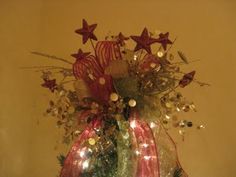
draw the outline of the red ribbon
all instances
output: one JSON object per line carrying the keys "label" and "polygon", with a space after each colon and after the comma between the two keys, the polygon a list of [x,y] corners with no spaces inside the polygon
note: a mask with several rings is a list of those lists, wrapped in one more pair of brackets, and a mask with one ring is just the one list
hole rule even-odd
{"label": "red ribbon", "polygon": [[[86,56],[82,59],[76,61],[73,65],[73,72],[76,78],[79,79],[83,79],[87,84],[90,90],[92,96],[98,100],[104,103],[106,103],[109,99],[110,94],[114,91],[112,77],[104,74],[105,69],[109,64],[109,62],[113,60],[117,60],[121,59],[120,47],[119,46],[115,41],[99,41],[96,46],[95,51],[95,56],[92,55]],[[105,81],[104,83],[98,82],[102,79],[106,80]]]}
{"label": "red ribbon", "polygon": [[152,131],[148,124],[145,122],[140,120],[138,114],[135,112],[131,114],[130,120],[130,124],[132,136],[133,143],[131,144],[136,147],[135,152],[138,157],[137,158],[137,162],[138,160],[137,166],[136,177],[160,177],[160,173],[158,156],[157,145],[154,138]]}
{"label": "red ribbon", "polygon": [[85,142],[90,138],[96,135],[95,130],[101,126],[101,120],[99,119],[94,119],[86,128],[80,136],[79,138],[73,145],[64,162],[63,166],[61,170],[60,177],[79,177],[82,172],[86,164],[87,167],[86,160],[88,160],[87,155],[88,154],[90,153],[88,147],[83,143]]}

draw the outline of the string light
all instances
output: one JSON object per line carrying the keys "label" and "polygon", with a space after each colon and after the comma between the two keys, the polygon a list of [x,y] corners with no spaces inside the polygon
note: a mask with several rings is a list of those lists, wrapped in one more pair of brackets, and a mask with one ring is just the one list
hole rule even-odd
{"label": "string light", "polygon": [[136,128],[136,121],[134,120],[133,119],[130,123],[130,127],[133,129]]}
{"label": "string light", "polygon": [[149,145],[145,143],[142,145],[144,148],[147,148]]}
{"label": "string light", "polygon": [[89,166],[89,160],[87,160],[82,163],[82,167],[83,169],[87,169]]}
{"label": "string light", "polygon": [[151,156],[144,156],[145,161],[146,160],[150,160],[151,158]]}
{"label": "string light", "polygon": [[85,151],[83,150],[82,149],[79,153],[79,154],[82,159],[85,155]]}
{"label": "string light", "polygon": [[156,125],[153,121],[152,123],[151,121],[150,126],[152,128],[156,127]]}

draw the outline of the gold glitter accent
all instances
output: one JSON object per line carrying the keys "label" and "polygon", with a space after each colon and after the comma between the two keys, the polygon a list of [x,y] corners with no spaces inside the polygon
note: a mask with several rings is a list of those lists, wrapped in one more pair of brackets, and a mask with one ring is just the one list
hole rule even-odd
{"label": "gold glitter accent", "polygon": [[77,136],[78,136],[82,133],[81,132],[80,130],[76,130],[75,132],[74,130],[74,135]]}
{"label": "gold glitter accent", "polygon": [[204,129],[206,127],[204,125],[201,125],[197,126],[197,129]]}
{"label": "gold glitter accent", "polygon": [[166,102],[165,104],[167,108],[170,108],[174,105],[170,102]]}
{"label": "gold glitter accent", "polygon": [[135,107],[136,105],[136,101],[134,99],[130,99],[128,103],[130,107]]}
{"label": "gold glitter accent", "polygon": [[90,145],[95,145],[96,143],[95,139],[93,138],[89,138],[88,141]]}
{"label": "gold glitter accent", "polygon": [[89,73],[88,76],[91,80],[94,80],[94,78],[93,74]]}
{"label": "gold glitter accent", "polygon": [[99,84],[104,85],[106,83],[105,78],[101,77],[99,79]]}
{"label": "gold glitter accent", "polygon": [[75,112],[75,108],[72,106],[71,105],[68,109],[68,113],[72,114],[73,113]]}
{"label": "gold glitter accent", "polygon": [[183,130],[179,130],[179,134],[183,136],[185,133],[185,131]]}
{"label": "gold glitter accent", "polygon": [[164,53],[163,55],[163,52],[159,51],[160,52],[157,52],[158,57],[161,57],[159,58],[163,57]]}
{"label": "gold glitter accent", "polygon": [[185,105],[183,108],[183,111],[188,112],[190,110],[190,106],[189,105]]}
{"label": "gold glitter accent", "polygon": [[110,98],[110,100],[115,102],[116,101],[117,101],[119,97],[118,96],[116,93],[111,93]]}
{"label": "gold glitter accent", "polygon": [[179,127],[183,128],[184,126],[185,128],[185,123],[182,119],[179,123]]}
{"label": "gold glitter accent", "polygon": [[171,116],[166,114],[165,117],[166,119],[170,119],[171,117]]}
{"label": "gold glitter accent", "polygon": [[150,66],[151,68],[155,68],[156,67],[156,63],[151,63]]}
{"label": "gold glitter accent", "polygon": [[160,71],[161,67],[161,65],[159,65],[159,66],[155,68],[156,73],[157,72]]}

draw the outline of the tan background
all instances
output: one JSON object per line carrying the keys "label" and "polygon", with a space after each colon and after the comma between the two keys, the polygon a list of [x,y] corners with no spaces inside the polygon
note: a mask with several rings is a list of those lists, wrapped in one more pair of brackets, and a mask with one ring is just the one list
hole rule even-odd
{"label": "tan background", "polygon": [[56,140],[60,139],[60,134],[53,119],[43,117],[42,114],[47,106],[49,92],[40,87],[41,81],[37,72],[19,70],[20,66],[48,65],[54,63],[44,58],[33,56],[28,52],[35,50],[57,55],[74,61],[69,55],[81,46],[81,38],[73,32],[81,25],[81,19],[86,18],[90,24],[96,21],[99,25],[96,31],[97,36],[101,39],[109,30],[115,33],[122,31],[127,35],[140,33],[145,25],[151,30],[169,31],[172,38],[179,36],[173,50],[178,48],[182,50],[193,59],[198,59],[202,61],[189,66],[189,70],[196,68],[197,72],[197,78],[212,83],[211,87],[201,88],[195,85],[188,87],[185,92],[189,99],[194,100],[198,108],[198,113],[187,115],[197,122],[204,122],[208,128],[202,131],[193,131],[187,135],[185,142],[178,141],[180,158],[183,165],[190,177],[236,177],[236,155],[235,151],[236,145],[235,131],[236,121],[236,111],[235,107],[236,95],[236,81],[235,77],[236,63],[236,54],[235,49],[236,45],[236,0],[200,0],[196,1],[186,0],[52,0],[0,0],[0,123],[0,177],[55,177],[59,169],[55,156],[62,151],[66,152],[67,148],[60,145],[55,150]]}

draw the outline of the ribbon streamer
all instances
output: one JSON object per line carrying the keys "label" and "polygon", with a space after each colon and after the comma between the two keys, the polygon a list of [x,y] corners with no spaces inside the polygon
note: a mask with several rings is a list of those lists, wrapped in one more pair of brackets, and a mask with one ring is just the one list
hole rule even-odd
{"label": "ribbon streamer", "polygon": [[118,162],[117,173],[117,177],[132,177],[134,176],[135,162],[133,158],[133,155],[131,145],[131,138],[129,128],[129,122],[125,121],[118,121],[119,131],[119,135],[117,141],[117,146]]}
{"label": "ribbon streamer", "polygon": [[105,69],[109,64],[110,61],[114,60],[118,60],[122,59],[122,58],[119,45],[114,41],[99,41],[96,46],[95,53],[96,51],[96,55],[98,58],[98,60],[103,69],[105,70]]}
{"label": "ribbon streamer", "polygon": [[130,121],[130,126],[132,130],[132,138],[133,144],[137,144],[135,145],[136,149],[135,152],[137,156],[137,166],[136,177],[160,177],[160,173],[158,156],[157,145],[155,142],[153,134],[151,129],[147,123],[139,119],[138,114],[135,112],[131,114]]}
{"label": "ribbon streamer", "polygon": [[63,167],[61,170],[60,177],[79,177],[82,173],[84,169],[88,168],[89,164],[89,159],[88,155],[90,154],[90,149],[83,144],[90,138],[96,135],[96,132],[93,130],[100,127],[101,125],[101,120],[97,119],[95,119],[89,124],[80,136],[79,138],[73,145],[64,162]]}

